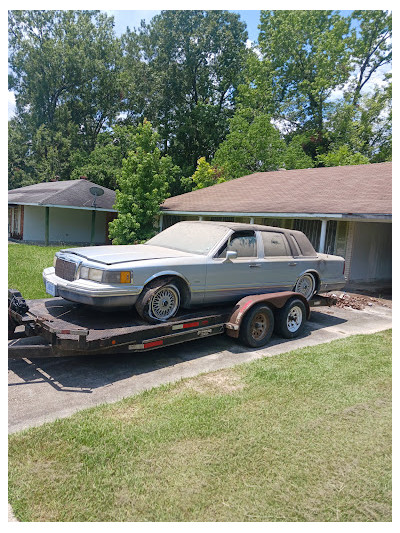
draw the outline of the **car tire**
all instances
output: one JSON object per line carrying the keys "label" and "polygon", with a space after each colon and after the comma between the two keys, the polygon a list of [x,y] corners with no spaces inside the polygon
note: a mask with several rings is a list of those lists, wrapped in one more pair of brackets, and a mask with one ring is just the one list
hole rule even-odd
{"label": "car tire", "polygon": [[306,273],[301,275],[296,282],[295,286],[293,290],[298,293],[302,294],[307,300],[310,300],[314,294],[316,289],[316,281],[314,276],[310,273]]}
{"label": "car tire", "polygon": [[270,307],[264,304],[259,304],[251,308],[246,314],[241,324],[240,329],[239,338],[241,342],[247,346],[255,348],[265,346],[269,341],[274,329],[274,314]]}
{"label": "car tire", "polygon": [[181,297],[179,289],[173,281],[166,279],[159,279],[149,283],[143,290],[138,299],[135,306],[138,313],[146,322],[155,323],[164,322],[174,317],[178,311],[180,306]]}
{"label": "car tire", "polygon": [[284,338],[290,339],[298,336],[304,331],[306,316],[306,306],[302,300],[295,298],[287,302],[284,307],[276,311],[275,330],[276,334]]}

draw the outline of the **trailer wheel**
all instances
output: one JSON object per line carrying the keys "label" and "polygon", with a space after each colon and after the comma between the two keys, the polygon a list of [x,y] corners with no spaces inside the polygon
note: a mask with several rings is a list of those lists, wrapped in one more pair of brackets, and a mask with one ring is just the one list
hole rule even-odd
{"label": "trailer wheel", "polygon": [[276,311],[275,332],[280,336],[288,339],[297,337],[304,329],[306,317],[306,308],[304,304],[301,300],[296,298],[288,301],[283,308]]}
{"label": "trailer wheel", "polygon": [[246,314],[240,327],[239,339],[246,345],[252,347],[261,347],[267,344],[271,336],[274,329],[274,315],[270,307],[264,304],[260,304],[251,308]]}
{"label": "trailer wheel", "polygon": [[158,279],[148,284],[139,297],[135,306],[138,313],[142,318],[151,323],[155,323],[164,322],[173,317],[178,311],[180,304],[180,292],[177,286],[171,280],[165,279]]}

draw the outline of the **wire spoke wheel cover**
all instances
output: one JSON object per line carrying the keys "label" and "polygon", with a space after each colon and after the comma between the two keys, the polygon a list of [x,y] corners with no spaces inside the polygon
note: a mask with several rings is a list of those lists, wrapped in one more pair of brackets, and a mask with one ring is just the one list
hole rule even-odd
{"label": "wire spoke wheel cover", "polygon": [[311,299],[315,291],[315,281],[314,277],[310,274],[304,274],[298,279],[295,286],[294,291],[299,293],[303,295],[307,300]]}
{"label": "wire spoke wheel cover", "polygon": [[179,293],[173,285],[169,285],[162,287],[156,291],[152,298],[150,307],[152,316],[157,319],[163,321],[173,317],[179,307]]}
{"label": "wire spoke wheel cover", "polygon": [[298,307],[297,305],[291,308],[287,316],[287,327],[289,331],[293,333],[297,331],[300,327],[302,325],[303,319],[303,314],[302,310],[299,305]]}

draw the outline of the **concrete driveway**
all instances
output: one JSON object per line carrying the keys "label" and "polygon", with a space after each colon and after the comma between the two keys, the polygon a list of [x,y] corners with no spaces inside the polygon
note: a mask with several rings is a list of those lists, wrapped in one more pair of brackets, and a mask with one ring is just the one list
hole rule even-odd
{"label": "concrete driveway", "polygon": [[269,345],[262,349],[247,349],[224,335],[192,341],[188,343],[141,354],[75,357],[9,360],[9,433],[71,415],[76,411],[103,403],[113,402],[144,390],[205,372],[222,369],[263,357],[275,355],[307,346],[312,346],[356,334],[374,333],[391,327],[391,305],[374,302],[362,310],[332,307],[313,310],[302,337],[292,340],[286,340],[273,336]]}

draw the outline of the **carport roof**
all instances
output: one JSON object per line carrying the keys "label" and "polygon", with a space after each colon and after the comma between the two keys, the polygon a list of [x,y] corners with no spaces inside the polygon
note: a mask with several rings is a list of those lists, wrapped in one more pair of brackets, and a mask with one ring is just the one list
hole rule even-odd
{"label": "carport roof", "polygon": [[274,171],[256,173],[209,187],[167,199],[161,206],[163,213],[197,213],[252,214],[285,213],[361,215],[391,215],[392,211],[391,179],[392,169],[391,162],[361,165]]}
{"label": "carport roof", "polygon": [[[90,192],[90,188],[98,185],[85,179],[73,180],[49,182],[45,182],[23,187],[8,191],[8,203],[13,204],[28,205],[68,207],[80,209],[92,209],[94,197]],[[105,187],[99,187],[104,190],[103,196],[98,196],[96,200],[96,208],[102,210],[115,211],[114,206],[116,192]]]}

